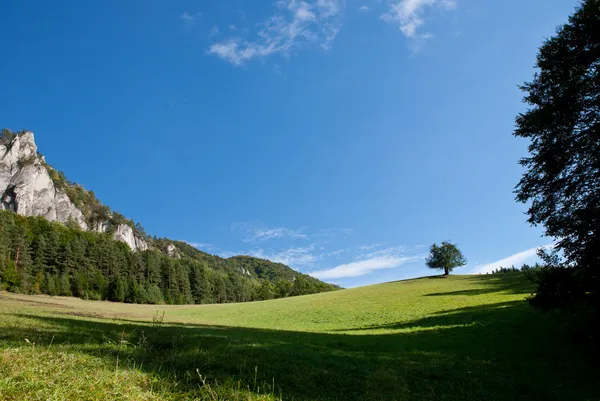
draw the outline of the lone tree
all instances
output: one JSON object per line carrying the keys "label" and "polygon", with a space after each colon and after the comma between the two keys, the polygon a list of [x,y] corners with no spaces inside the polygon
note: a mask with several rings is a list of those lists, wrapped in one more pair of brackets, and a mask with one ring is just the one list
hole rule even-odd
{"label": "lone tree", "polygon": [[521,88],[525,93],[524,102],[530,106],[527,111],[517,116],[515,136],[528,139],[530,156],[521,159],[519,163],[527,169],[515,190],[517,201],[531,204],[528,210],[529,224],[545,226],[545,234],[556,239],[554,258],[548,258],[554,265],[558,260],[557,255],[563,254],[564,260],[557,265],[575,268],[571,270],[578,283],[576,290],[582,297],[586,294],[597,297],[600,284],[600,43],[600,0],[585,0],[579,7],[566,24],[557,29],[556,35],[546,40],[537,54],[537,71],[532,81],[524,84]]}
{"label": "lone tree", "polygon": [[444,269],[444,274],[447,275],[455,268],[464,265],[468,262],[456,245],[446,241],[443,241],[440,246],[434,243],[430,248],[430,254],[426,259],[426,264],[429,268],[436,269]]}

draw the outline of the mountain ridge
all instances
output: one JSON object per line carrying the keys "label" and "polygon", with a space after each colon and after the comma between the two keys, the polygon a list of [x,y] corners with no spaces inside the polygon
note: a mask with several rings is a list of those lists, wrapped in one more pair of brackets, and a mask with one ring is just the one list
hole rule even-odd
{"label": "mountain ridge", "polygon": [[[53,168],[38,150],[33,133],[28,131],[15,132],[5,129],[0,133],[0,209],[25,217],[24,219],[1,215],[7,225],[26,233],[25,238],[0,228],[0,235],[4,233],[6,243],[4,257],[0,246],[0,280],[8,274],[12,262],[17,278],[23,274],[18,284],[9,284],[5,277],[0,286],[33,292],[41,292],[45,284],[49,293],[54,284],[49,281],[70,281],[59,293],[85,295],[81,288],[71,288],[78,279],[77,267],[65,267],[58,257],[49,257],[39,249],[39,242],[46,244],[49,236],[62,237],[64,243],[53,251],[58,254],[69,253],[70,241],[81,242],[79,261],[91,265],[88,274],[100,273],[111,280],[112,290],[101,286],[88,292],[88,296],[119,300],[124,300],[120,286],[130,289],[140,286],[161,292],[165,301],[172,303],[189,303],[192,299],[192,283],[195,279],[200,287],[203,279],[194,276],[196,268],[214,270],[212,288],[221,286],[220,281],[238,283],[229,288],[229,300],[240,301],[296,295],[333,290],[339,288],[296,271],[283,264],[243,255],[224,258],[204,252],[184,242],[148,235],[140,224],[129,219],[100,202],[93,192],[67,179],[64,173]],[[177,290],[165,288],[166,284],[149,273],[137,274],[129,271],[138,269],[137,264],[148,270],[152,259],[149,254],[155,255],[166,266],[161,274],[168,279],[171,275],[168,265],[175,270],[180,267]],[[96,243],[119,255],[120,270],[116,272],[94,259]],[[39,217],[62,225],[67,230],[38,222]],[[128,249],[134,256],[107,241],[111,240],[126,244]],[[223,302],[223,290],[209,298],[217,302]],[[240,284],[252,289],[250,293],[240,297]],[[27,265],[26,250],[30,259],[41,258],[43,262]],[[26,247],[15,247],[19,241],[26,241]],[[186,295],[180,299],[177,294],[180,289]],[[194,301],[208,300],[198,295]],[[166,263],[163,257],[171,260]],[[78,230],[88,234],[79,234]]]}

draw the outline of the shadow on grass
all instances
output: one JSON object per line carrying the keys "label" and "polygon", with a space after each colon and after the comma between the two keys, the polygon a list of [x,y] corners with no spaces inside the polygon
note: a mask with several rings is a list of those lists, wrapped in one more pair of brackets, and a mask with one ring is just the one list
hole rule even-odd
{"label": "shadow on grass", "polygon": [[[160,377],[164,384],[183,394],[198,388],[199,381],[185,381],[186,377],[196,377],[196,370],[214,383],[238,382],[243,387],[255,388],[252,383],[275,383],[286,400],[459,400],[578,400],[591,399],[598,395],[596,385],[576,348],[565,339],[554,315],[537,312],[523,302],[507,302],[487,306],[458,309],[434,316],[384,327],[391,329],[409,329],[413,331],[379,335],[294,332],[232,327],[166,324],[159,327],[139,322],[86,320],[71,317],[13,314],[40,325],[35,331],[17,326],[4,326],[0,320],[0,342],[8,344],[23,344],[23,338],[35,338],[38,344],[65,344],[67,352],[85,352],[113,364],[119,356],[122,366],[135,366]],[[118,349],[115,345],[124,342],[126,346]]]}
{"label": "shadow on grass", "polygon": [[382,330],[414,330],[421,331],[436,328],[442,329],[450,327],[463,326],[474,324],[485,324],[489,317],[493,315],[495,323],[499,323],[500,316],[499,309],[508,308],[517,308],[509,314],[504,315],[509,319],[501,319],[505,325],[511,325],[519,321],[516,317],[521,318],[519,311],[526,313],[528,312],[526,308],[518,308],[523,305],[523,301],[511,301],[474,307],[468,307],[434,313],[432,316],[412,321],[380,325],[375,325],[357,328],[344,329],[339,331],[348,332],[352,332]]}
{"label": "shadow on grass", "polygon": [[482,287],[473,289],[454,291],[442,292],[426,294],[425,296],[458,296],[469,295],[473,296],[501,292],[513,294],[532,294],[534,287],[527,274],[513,273],[505,273],[507,274],[487,275],[477,275],[472,277],[473,284]]}

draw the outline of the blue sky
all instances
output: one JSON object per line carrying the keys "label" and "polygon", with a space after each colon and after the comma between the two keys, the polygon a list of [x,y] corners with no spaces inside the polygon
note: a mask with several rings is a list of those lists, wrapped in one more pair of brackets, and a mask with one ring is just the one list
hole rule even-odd
{"label": "blue sky", "polygon": [[195,243],[199,248],[219,255],[248,254],[273,259],[342,286],[354,286],[430,274],[422,260],[429,244],[447,239],[458,243],[470,262],[457,272],[470,273],[535,259],[535,248],[552,242],[526,223],[525,206],[515,203],[512,191],[522,172],[516,161],[526,154],[526,143],[511,136],[516,114],[524,109],[518,85],[532,77],[537,48],[574,9],[577,1],[406,0],[202,1],[129,0],[125,1],[23,1],[1,3],[0,117],[0,126],[35,131],[37,144],[50,163],[95,193],[106,204],[144,225],[149,233]]}

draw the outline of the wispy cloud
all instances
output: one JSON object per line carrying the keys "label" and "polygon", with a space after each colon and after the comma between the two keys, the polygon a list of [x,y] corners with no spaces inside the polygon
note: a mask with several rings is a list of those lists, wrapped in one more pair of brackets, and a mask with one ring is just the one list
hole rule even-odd
{"label": "wispy cloud", "polygon": [[[395,268],[408,263],[424,259],[424,255],[406,255],[412,250],[402,246],[396,246],[383,249],[369,253],[360,254],[355,261],[339,265],[329,269],[314,271],[308,274],[320,279],[336,279],[362,276],[373,272],[377,270]],[[373,249],[373,246],[365,246],[363,250]]]}
{"label": "wispy cloud", "polygon": [[361,5],[358,9],[358,11],[362,13],[370,11],[371,8],[369,6],[365,5]]}
{"label": "wispy cloud", "polygon": [[366,251],[374,249],[379,247],[383,245],[381,244],[372,244],[368,245],[363,245],[358,247],[359,250],[362,251]]}
{"label": "wispy cloud", "polygon": [[180,19],[183,20],[187,27],[193,25],[198,17],[202,16],[201,12],[194,13],[192,14],[187,12],[183,12],[180,16]]}
{"label": "wispy cloud", "polygon": [[210,29],[209,34],[209,36],[212,37],[218,36],[220,34],[220,30],[218,26],[216,25],[215,25]]}
{"label": "wispy cloud", "polygon": [[262,242],[275,239],[281,239],[285,238],[290,239],[308,239],[308,235],[302,233],[303,228],[297,229],[293,229],[282,227],[273,228],[264,226],[264,225],[255,223],[239,222],[233,224],[232,229],[234,231],[240,232],[244,234],[243,242]]}
{"label": "wispy cloud", "polygon": [[[292,239],[296,240],[300,239],[304,240],[313,239],[316,241],[320,238],[331,237],[340,237],[344,239],[354,233],[354,229],[350,228],[327,228],[314,231],[309,231],[306,226],[295,229],[283,227],[271,227],[261,222],[236,222],[231,227],[232,231],[243,234],[242,242],[260,242],[279,239]],[[274,68],[277,74],[281,72],[280,66],[276,64]]]}
{"label": "wispy cloud", "polygon": [[547,249],[551,249],[554,245],[550,244],[541,247],[533,248],[520,252],[503,259],[494,262],[476,266],[473,271],[473,274],[481,274],[490,273],[495,270],[502,267],[510,267],[514,265],[516,267],[526,262],[534,260],[537,256],[537,250],[541,248]]}
{"label": "wispy cloud", "polygon": [[211,249],[215,246],[213,244],[207,243],[192,242],[188,241],[182,241],[186,243],[188,243],[187,244],[199,249]]}
{"label": "wispy cloud", "polygon": [[274,262],[282,263],[295,268],[302,267],[309,267],[314,265],[319,260],[319,256],[314,254],[313,252],[315,248],[314,244],[307,247],[300,247],[290,248],[279,251],[270,251],[261,249],[252,251],[251,250],[250,255],[258,258],[267,259]]}
{"label": "wispy cloud", "polygon": [[391,4],[389,11],[381,16],[381,19],[385,21],[398,24],[401,31],[406,37],[412,39],[414,45],[420,46],[425,41],[433,37],[431,33],[419,33],[418,30],[425,22],[423,18],[426,9],[436,7],[446,10],[450,10],[456,8],[456,2],[452,0],[398,0]]}
{"label": "wispy cloud", "polygon": [[380,257],[364,260],[339,265],[330,269],[316,271],[309,273],[312,276],[322,280],[345,278],[362,276],[373,272],[377,270],[395,268],[399,267],[407,263],[422,259],[422,257],[418,257]]}
{"label": "wispy cloud", "polygon": [[354,233],[354,229],[352,228],[338,228],[333,227],[329,228],[326,228],[318,230],[319,231],[311,235],[317,237],[334,237],[342,235],[342,236],[346,236],[350,235]]}
{"label": "wispy cloud", "polygon": [[208,52],[228,61],[235,66],[239,66],[251,60],[277,54],[288,56],[296,50],[317,45],[326,50],[330,48],[341,26],[341,16],[343,0],[311,0],[307,1],[289,0],[281,0],[276,3],[277,12],[269,18],[259,24],[253,38],[232,37],[212,45]]}

